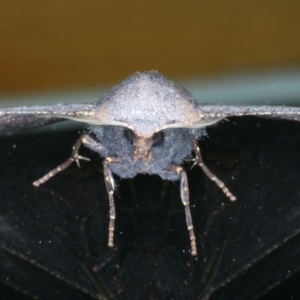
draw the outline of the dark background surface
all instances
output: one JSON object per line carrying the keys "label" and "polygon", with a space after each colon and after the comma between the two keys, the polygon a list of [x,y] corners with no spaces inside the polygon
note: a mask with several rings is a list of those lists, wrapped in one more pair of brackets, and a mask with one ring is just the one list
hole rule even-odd
{"label": "dark background surface", "polygon": [[[195,259],[189,252],[190,245],[177,182],[164,182],[155,176],[139,176],[132,180],[117,178],[115,248],[107,248],[108,203],[102,172],[101,158],[83,147],[79,153],[92,158],[91,162],[83,162],[80,170],[75,164],[40,187],[35,189],[31,183],[67,158],[80,130],[43,132],[35,131],[31,133],[1,138],[0,175],[1,202],[0,261],[2,268],[0,275],[2,299],[21,299],[18,289],[42,299],[95,299],[102,294],[108,299],[198,299],[215,291],[210,299],[251,299],[267,292],[265,299],[290,299],[299,295],[297,276],[288,281],[284,279],[297,273],[300,267],[300,220],[299,157],[300,123],[245,117],[247,118],[232,118],[208,129],[209,138],[200,142],[204,160],[209,167],[227,186],[239,200],[232,205],[219,189],[196,167],[191,170],[187,166],[190,189],[192,214],[197,238],[198,255]],[[267,294],[268,289],[282,282],[282,286]]]}

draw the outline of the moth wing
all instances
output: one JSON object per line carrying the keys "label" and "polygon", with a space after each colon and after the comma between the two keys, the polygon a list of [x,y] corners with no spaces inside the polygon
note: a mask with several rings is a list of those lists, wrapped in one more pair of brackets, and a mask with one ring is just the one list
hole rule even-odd
{"label": "moth wing", "polygon": [[[24,106],[16,107],[0,108],[0,134],[11,134],[24,129],[28,129],[62,121],[67,119],[92,124],[115,124],[112,120],[106,118],[102,118],[101,114],[98,113],[96,104],[54,104],[56,105],[32,106]],[[126,123],[121,125],[126,126]]]}
{"label": "moth wing", "polygon": [[300,107],[276,106],[266,106],[236,105],[214,105],[198,104],[196,108],[198,116],[198,121],[194,122],[205,123],[208,125],[215,123],[221,119],[236,116],[256,116],[278,118],[292,120],[296,121],[300,121]]}
{"label": "moth wing", "polygon": [[244,105],[246,106],[238,105],[199,105],[197,109],[201,116],[225,118],[225,117],[238,116],[264,116],[281,118],[286,119],[290,119],[300,121],[300,107],[276,106],[258,106]]}
{"label": "moth wing", "polygon": [[240,105],[220,105],[200,104],[196,104],[194,111],[187,114],[183,122],[180,122],[163,126],[160,128],[162,129],[178,127],[183,128],[199,128],[208,126],[213,124],[225,118],[240,116],[255,116],[277,118],[285,119],[289,120],[300,121],[300,107],[276,106],[262,106]]}
{"label": "moth wing", "polygon": [[66,120],[61,118],[51,117],[45,118],[47,117],[41,117],[34,115],[8,115],[0,117],[0,135],[10,135],[20,131],[24,129],[32,129],[59,122]]}

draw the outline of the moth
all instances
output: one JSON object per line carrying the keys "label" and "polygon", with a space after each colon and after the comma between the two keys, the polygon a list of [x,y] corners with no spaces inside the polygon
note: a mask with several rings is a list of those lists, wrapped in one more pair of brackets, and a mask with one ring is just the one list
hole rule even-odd
{"label": "moth", "polygon": [[156,71],[137,72],[129,76],[102,96],[99,101],[89,104],[64,104],[33,106],[25,106],[0,109],[0,130],[6,132],[13,131],[18,128],[47,124],[62,119],[68,119],[86,123],[87,127],[86,133],[80,136],[73,146],[71,157],[32,184],[37,187],[65,169],[75,161],[79,167],[79,160],[90,160],[78,154],[82,144],[99,154],[103,159],[103,168],[105,183],[109,200],[108,246],[113,248],[114,242],[115,214],[114,193],[117,188],[112,174],[116,174],[122,178],[131,178],[140,173],[158,175],[165,180],[180,181],[180,194],[184,208],[192,255],[197,255],[197,248],[190,207],[188,181],[186,173],[182,165],[185,159],[194,151],[194,165],[200,166],[203,171],[224,193],[233,202],[237,198],[232,194],[223,182],[212,173],[203,161],[198,141],[206,135],[205,127],[216,123],[223,119],[235,116],[257,116],[274,117],[296,121],[300,121],[300,108],[294,107],[272,106],[260,106],[218,105],[204,104],[196,102],[192,94],[179,85]]}

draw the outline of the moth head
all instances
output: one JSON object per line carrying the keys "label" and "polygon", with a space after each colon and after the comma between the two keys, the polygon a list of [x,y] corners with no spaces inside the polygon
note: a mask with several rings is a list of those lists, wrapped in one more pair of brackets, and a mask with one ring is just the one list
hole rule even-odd
{"label": "moth head", "polygon": [[133,130],[127,128],[124,134],[126,138],[134,147],[133,155],[134,159],[138,160],[139,159],[151,159],[151,148],[159,146],[163,142],[164,138],[164,135],[162,131],[160,131],[156,132],[149,136],[143,136],[135,134]]}

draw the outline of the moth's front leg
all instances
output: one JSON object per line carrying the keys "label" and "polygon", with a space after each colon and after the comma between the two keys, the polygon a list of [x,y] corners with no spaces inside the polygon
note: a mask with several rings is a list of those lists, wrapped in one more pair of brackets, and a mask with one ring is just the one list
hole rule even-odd
{"label": "moth's front leg", "polygon": [[71,156],[63,163],[58,166],[54,169],[49,172],[41,178],[33,183],[33,185],[38,187],[40,185],[44,183],[54,176],[55,175],[60,172],[67,168],[71,163],[75,161],[79,167],[79,160],[85,160],[89,161],[89,159],[85,157],[80,156],[78,153],[80,146],[83,144],[94,151],[105,156],[106,152],[105,148],[98,142],[94,140],[94,139],[87,135],[82,135],[76,142],[73,147],[72,150]]}
{"label": "moth's front leg", "polygon": [[184,167],[173,165],[169,165],[166,169],[166,170],[176,172],[180,177],[180,191],[181,199],[185,209],[185,213],[187,226],[189,232],[191,247],[191,254],[195,256],[197,255],[196,239],[195,237],[194,230],[191,213],[190,209],[189,196],[189,190],[187,177],[186,173],[183,168]]}
{"label": "moth's front leg", "polygon": [[195,152],[195,164],[198,164],[202,169],[207,176],[218,185],[225,194],[231,201],[235,201],[237,199],[236,198],[229,190],[222,181],[215,176],[208,168],[204,163],[202,157],[199,146],[196,139],[193,137],[191,137],[191,140],[194,152]]}
{"label": "moth's front leg", "polygon": [[49,172],[41,178],[33,183],[34,186],[38,186],[42,184],[58,173],[62,171],[68,167],[71,163],[75,161],[79,167],[79,160],[89,160],[88,158],[80,156],[78,153],[79,149],[82,144],[94,151],[98,153],[105,158],[103,162],[104,171],[104,175],[106,187],[109,197],[109,216],[110,220],[109,223],[108,246],[113,247],[113,243],[115,223],[115,218],[116,216],[115,211],[115,207],[113,195],[115,190],[115,183],[110,167],[110,162],[116,162],[120,163],[122,161],[118,158],[114,157],[105,157],[107,154],[107,150],[102,144],[95,140],[91,137],[87,135],[82,135],[76,142],[73,146],[71,156],[63,163],[58,166],[54,169]]}

